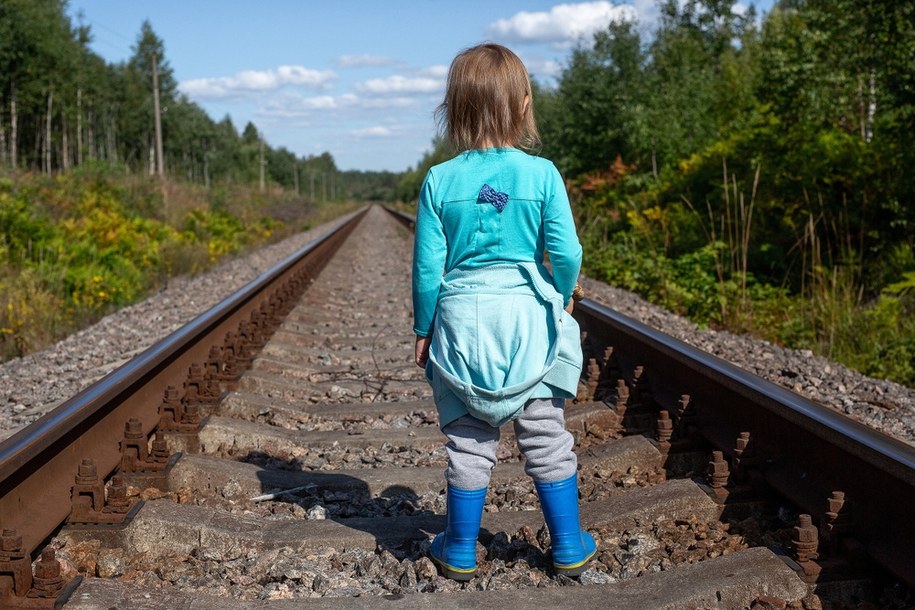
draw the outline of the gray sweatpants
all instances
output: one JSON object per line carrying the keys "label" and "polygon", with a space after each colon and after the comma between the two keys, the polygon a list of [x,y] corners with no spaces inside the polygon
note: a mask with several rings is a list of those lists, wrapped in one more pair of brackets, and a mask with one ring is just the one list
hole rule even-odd
{"label": "gray sweatpants", "polygon": [[[541,483],[562,481],[574,475],[577,469],[577,458],[572,449],[574,443],[572,435],[564,428],[563,398],[548,399],[532,399],[526,404],[522,414],[513,422],[519,449],[526,459],[525,472],[536,482]],[[499,429],[469,415],[465,415],[444,427],[443,431],[449,440],[446,446],[449,462],[444,476],[448,485],[465,490],[477,490],[488,486],[492,470],[497,462],[497,452],[500,436]]]}

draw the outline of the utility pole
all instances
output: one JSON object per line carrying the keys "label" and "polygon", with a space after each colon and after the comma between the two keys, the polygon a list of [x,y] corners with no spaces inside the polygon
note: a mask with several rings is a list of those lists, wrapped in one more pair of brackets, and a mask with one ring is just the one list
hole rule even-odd
{"label": "utility pole", "polygon": [[260,134],[260,144],[259,149],[260,163],[260,191],[261,193],[265,192],[265,170],[264,147],[264,142],[262,134]]}
{"label": "utility pole", "polygon": [[160,106],[158,76],[157,57],[153,52],[152,59],[153,93],[156,148],[156,172],[158,176],[164,177],[164,164],[162,135]]}
{"label": "utility pole", "polygon": [[77,92],[77,126],[76,130],[77,144],[77,150],[76,161],[77,165],[83,165],[83,143],[82,108],[82,94],[81,85],[78,85]]}
{"label": "utility pole", "polygon": [[204,155],[204,165],[203,167],[205,187],[208,191],[210,187],[209,164],[208,163],[210,154],[209,147],[208,148],[208,141],[205,146]]}
{"label": "utility pole", "polygon": [[295,193],[298,198],[299,195],[299,172],[298,163],[297,159],[294,163],[294,177]]}
{"label": "utility pole", "polygon": [[310,174],[310,198],[311,202],[315,203],[315,173],[312,171]]}

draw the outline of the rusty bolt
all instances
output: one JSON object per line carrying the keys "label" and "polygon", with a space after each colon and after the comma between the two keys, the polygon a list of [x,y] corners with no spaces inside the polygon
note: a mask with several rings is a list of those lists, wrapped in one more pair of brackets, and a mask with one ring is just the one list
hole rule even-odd
{"label": "rusty bolt", "polygon": [[624,379],[618,379],[617,384],[617,401],[615,406],[618,412],[622,413],[626,408],[629,402],[630,393],[627,385]]}
{"label": "rusty bolt", "polygon": [[724,459],[722,451],[713,451],[711,460],[708,463],[706,471],[707,483],[714,489],[720,489],[726,485],[730,474],[728,464]]}
{"label": "rusty bolt", "polygon": [[97,469],[92,458],[83,458],[78,467],[78,472],[75,479],[76,485],[91,485],[98,482],[98,478]]}
{"label": "rusty bolt", "polygon": [[106,500],[106,504],[113,512],[120,513],[126,513],[129,509],[130,505],[130,501],[127,495],[127,486],[124,484],[123,479],[120,475],[115,475],[112,479],[108,492]]}
{"label": "rusty bolt", "polygon": [[841,491],[833,491],[827,501],[827,510],[826,515],[830,521],[835,521],[839,516],[839,514],[843,507],[845,502],[845,493]]}
{"label": "rusty bolt", "polygon": [[61,573],[61,564],[56,558],[54,549],[50,548],[46,548],[42,551],[40,560],[35,563],[35,577],[42,579],[54,579],[60,577]]}
{"label": "rusty bolt", "polygon": [[736,442],[735,455],[741,456],[746,449],[749,443],[750,437],[750,432],[741,432]]}
{"label": "rusty bolt", "polygon": [[642,377],[645,371],[643,365],[639,365],[634,368],[633,375],[632,384],[633,388],[638,389],[640,381],[642,381]]}
{"label": "rusty bolt", "polygon": [[131,416],[125,424],[125,431],[124,436],[125,440],[136,440],[144,438],[145,436],[142,429],[142,423],[140,419]]}
{"label": "rusty bolt", "polygon": [[810,514],[800,514],[798,520],[798,526],[794,526],[791,541],[798,561],[806,561],[817,558],[818,536],[818,529],[812,525],[812,520]]}
{"label": "rusty bolt", "polygon": [[588,400],[594,400],[597,386],[598,386],[600,374],[600,368],[595,358],[590,358],[587,371],[588,371],[587,379],[588,395]]}
{"label": "rusty bolt", "polygon": [[151,454],[154,462],[167,462],[170,456],[166,439],[161,431],[157,431],[154,439],[152,443],[152,450]]}
{"label": "rusty bolt", "polygon": [[180,401],[179,393],[177,387],[173,385],[168,385],[164,393],[164,401],[170,403],[174,403]]}
{"label": "rusty bolt", "polygon": [[678,402],[678,414],[682,417],[683,413],[687,412],[690,406],[691,398],[689,394],[682,394]]}
{"label": "rusty bolt", "polygon": [[35,565],[35,575],[32,584],[32,588],[27,597],[34,597],[46,599],[55,598],[63,587],[64,583],[61,573],[61,567],[59,562],[56,558],[53,549],[47,548],[42,551],[41,559]]}
{"label": "rusty bolt", "polygon": [[822,526],[822,535],[830,551],[835,552],[838,547],[839,535],[844,531],[848,530],[851,521],[847,507],[845,505],[845,493],[841,491],[833,491],[827,501],[827,508]]}
{"label": "rusty bolt", "polygon": [[21,551],[23,542],[22,536],[18,535],[17,531],[12,528],[4,528],[0,537],[0,551],[11,553]]}
{"label": "rusty bolt", "polygon": [[665,443],[670,441],[673,433],[673,422],[670,418],[669,412],[666,409],[659,412],[659,417],[657,421],[656,438],[659,442]]}

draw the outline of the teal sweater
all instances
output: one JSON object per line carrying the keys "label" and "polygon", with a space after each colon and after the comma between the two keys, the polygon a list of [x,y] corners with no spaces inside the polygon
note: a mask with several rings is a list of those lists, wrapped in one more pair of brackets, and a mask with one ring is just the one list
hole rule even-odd
{"label": "teal sweater", "polygon": [[[442,428],[466,412],[497,427],[515,417],[529,398],[574,397],[581,368],[578,324],[562,308],[569,302],[579,272],[582,254],[561,176],[550,162],[511,148],[466,152],[430,170],[421,190],[414,247],[413,278],[414,331],[421,336],[433,335],[427,372],[431,381]],[[479,197],[484,184],[509,196],[502,210]],[[549,252],[552,276],[543,265],[545,251]]]}
{"label": "teal sweater", "polygon": [[[545,251],[549,252],[554,286],[568,304],[577,279],[582,255],[562,177],[551,162],[513,148],[500,148],[468,151],[430,169],[421,188],[414,245],[413,278],[414,333],[427,337],[431,332],[443,274],[457,268],[474,269],[497,263],[533,262],[542,266]],[[477,199],[484,184],[510,197],[501,213],[490,203]]]}

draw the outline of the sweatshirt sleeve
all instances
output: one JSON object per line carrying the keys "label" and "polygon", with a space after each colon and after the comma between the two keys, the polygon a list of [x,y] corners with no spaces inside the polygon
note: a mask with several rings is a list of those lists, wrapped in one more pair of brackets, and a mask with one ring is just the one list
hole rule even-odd
{"label": "sweatshirt sleeve", "polygon": [[562,179],[556,167],[551,167],[552,178],[551,182],[552,192],[545,204],[543,218],[545,248],[549,253],[552,272],[555,287],[563,296],[564,304],[568,305],[579,275],[582,259],[582,248],[578,239],[567,193]]}
{"label": "sweatshirt sleeve", "polygon": [[412,292],[414,319],[414,332],[421,336],[430,336],[447,254],[447,243],[441,220],[436,210],[433,199],[434,187],[434,177],[431,172],[426,177],[421,188],[419,199],[414,240],[412,275]]}

